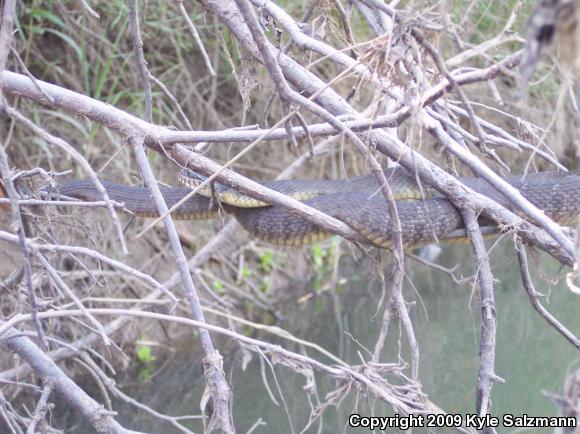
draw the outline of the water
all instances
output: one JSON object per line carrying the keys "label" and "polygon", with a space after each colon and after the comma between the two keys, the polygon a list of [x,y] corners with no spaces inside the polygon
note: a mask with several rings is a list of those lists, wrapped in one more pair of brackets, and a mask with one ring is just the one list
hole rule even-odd
{"label": "water", "polygon": [[[534,311],[522,287],[516,258],[509,238],[494,247],[491,254],[495,285],[498,330],[496,372],[507,383],[494,385],[492,397],[492,415],[500,417],[505,414],[544,416],[556,415],[556,408],[541,392],[545,391],[561,394],[565,375],[578,367],[578,352]],[[444,274],[407,260],[406,299],[414,302],[411,315],[421,350],[420,377],[424,391],[435,404],[451,413],[473,413],[475,409],[475,385],[479,364],[480,310],[470,285],[457,286]],[[357,263],[347,257],[342,259],[340,276],[349,278],[337,293],[344,330],[338,330],[332,298],[328,292],[299,305],[289,302],[283,327],[295,335],[318,344],[350,363],[360,363],[360,356],[370,359],[366,349],[373,350],[383,311],[376,309],[381,293],[381,283],[369,274],[368,260]],[[289,433],[291,423],[296,433],[308,422],[310,407],[304,391],[305,378],[281,366],[275,366],[276,382],[267,363],[261,364],[255,355],[245,371],[241,370],[240,353],[234,348],[226,358],[226,372],[233,370],[235,423],[239,433],[245,432],[259,420],[267,424],[256,428],[255,433]],[[203,388],[201,368],[191,363],[192,358],[199,359],[199,349],[177,354],[149,384],[125,391],[159,411],[174,415],[199,413],[198,405]],[[529,257],[536,289],[546,295],[543,304],[576,335],[580,334],[579,298],[568,290],[562,278],[567,269],[560,271],[556,263],[543,255],[540,268]],[[353,390],[338,408],[331,408],[324,413],[322,432],[368,432],[346,426],[348,416],[355,411],[363,415],[391,415],[390,408]],[[118,420],[126,427],[151,432],[177,433],[174,428],[152,421],[129,407],[120,404],[115,407],[119,414]],[[445,246],[438,262],[444,265],[464,264],[460,272],[467,276],[471,270],[471,251],[468,245]],[[404,337],[395,323],[389,335],[382,362],[397,362],[399,353],[405,360],[409,360]],[[334,381],[318,376],[317,383],[320,399],[335,388]],[[551,286],[537,273],[540,269],[551,278],[561,275],[557,285]],[[289,349],[299,350],[295,344],[266,337],[268,341],[280,343]],[[190,425],[196,432],[203,432],[200,421],[192,421]],[[264,385],[265,377],[278,406],[274,403]],[[331,363],[311,349],[309,355]],[[308,432],[317,432],[318,426],[316,422]],[[499,426],[498,433],[513,431]],[[387,259],[385,270],[393,269]],[[399,352],[399,337],[403,347]],[[416,428],[415,433],[426,432]]]}

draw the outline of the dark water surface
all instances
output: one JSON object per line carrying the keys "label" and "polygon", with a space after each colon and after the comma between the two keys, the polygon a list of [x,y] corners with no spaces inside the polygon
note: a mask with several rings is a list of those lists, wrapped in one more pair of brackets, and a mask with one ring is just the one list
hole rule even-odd
{"label": "dark water surface", "polygon": [[[565,375],[578,366],[578,353],[533,310],[521,285],[518,265],[511,241],[506,239],[493,248],[491,254],[495,285],[498,330],[496,371],[507,383],[494,385],[492,413],[500,418],[503,414],[546,416],[556,415],[556,408],[541,392],[546,391],[561,394]],[[421,352],[420,377],[424,390],[433,402],[450,413],[473,413],[475,406],[475,386],[479,363],[480,309],[469,285],[457,286],[445,275],[407,259],[406,299],[416,301],[411,314]],[[340,276],[349,279],[338,294],[344,331],[338,329],[332,297],[327,293],[300,305],[289,303],[282,327],[297,336],[315,342],[350,363],[359,363],[361,354],[368,361],[366,348],[372,351],[381,321],[382,309],[377,310],[382,285],[370,275],[368,261],[357,263],[347,257],[342,259]],[[234,369],[234,411],[238,432],[244,433],[260,419],[267,424],[256,427],[255,433],[291,433],[290,420],[295,432],[301,432],[308,420],[310,409],[304,390],[305,378],[281,366],[274,367],[277,383],[273,379],[271,368],[254,356],[245,371],[241,370],[240,353],[226,358],[227,369]],[[125,391],[137,399],[166,414],[199,414],[198,405],[203,388],[201,367],[191,365],[191,353],[185,352],[174,357],[154,379],[152,383]],[[547,295],[542,303],[574,333],[580,333],[579,298],[568,290],[562,277],[555,286],[549,285],[538,273],[540,268],[553,279],[560,271],[556,262],[542,255],[540,267],[529,258],[536,289]],[[346,425],[348,416],[355,411],[364,415],[391,415],[389,408],[380,402],[373,402],[353,390],[337,409],[332,408],[324,414],[321,432],[371,432],[367,429],[354,429]],[[125,427],[150,432],[174,433],[178,431],[166,424],[160,425],[130,407],[118,404],[119,420]],[[445,246],[438,262],[444,265],[465,264],[462,272],[466,275],[471,271],[471,251],[469,245]],[[396,323],[390,331],[382,362],[398,362],[398,336],[401,340],[403,359],[409,360],[404,338]],[[321,399],[336,386],[334,382],[318,376],[317,385]],[[265,340],[279,343],[290,349],[297,350],[297,345],[265,336]],[[267,378],[269,387],[278,404],[273,403],[262,379]],[[192,421],[191,428],[197,432],[204,432],[199,421]],[[308,354],[330,363],[311,349]],[[388,258],[385,269],[388,274],[392,268]],[[500,426],[498,433],[514,431]],[[317,423],[308,432],[318,432]],[[415,428],[414,433],[428,432]],[[387,287],[392,283],[387,275]]]}

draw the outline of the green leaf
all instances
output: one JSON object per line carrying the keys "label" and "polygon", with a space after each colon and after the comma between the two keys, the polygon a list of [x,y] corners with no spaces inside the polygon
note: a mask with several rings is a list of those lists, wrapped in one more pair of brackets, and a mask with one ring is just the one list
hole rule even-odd
{"label": "green leaf", "polygon": [[251,268],[244,266],[241,274],[243,278],[247,278],[251,276],[252,274]]}
{"label": "green leaf", "polygon": [[51,12],[43,9],[35,8],[30,9],[30,16],[33,18],[38,18],[45,19],[62,28],[67,28],[63,20],[59,17]]}
{"label": "green leaf", "polygon": [[78,45],[76,41],[66,34],[60,31],[50,28],[45,29],[46,33],[51,33],[59,37],[65,42],[76,52],[79,59],[81,62],[84,58],[84,52],[82,48]]}
{"label": "green leaf", "polygon": [[312,248],[312,257],[315,267],[318,269],[322,268],[323,264],[324,257],[326,256],[326,252],[321,248],[319,244],[314,244]]}
{"label": "green leaf", "polygon": [[214,281],[213,284],[213,288],[217,294],[222,294],[225,292],[224,289],[225,285],[220,281]]}
{"label": "green leaf", "polygon": [[151,348],[148,346],[144,345],[137,347],[137,360],[142,363],[150,363],[153,359],[151,352]]}
{"label": "green leaf", "polygon": [[260,265],[263,271],[266,272],[270,272],[273,266],[273,260],[274,256],[272,251],[269,250],[265,252],[260,256]]}

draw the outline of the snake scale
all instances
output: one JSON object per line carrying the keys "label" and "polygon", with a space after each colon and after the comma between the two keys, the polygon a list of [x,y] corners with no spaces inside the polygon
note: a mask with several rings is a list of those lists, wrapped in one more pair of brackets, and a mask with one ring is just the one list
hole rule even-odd
{"label": "snake scale", "polygon": [[[350,225],[376,246],[390,248],[392,241],[392,233],[389,214],[385,200],[380,193],[375,180],[371,175],[339,180],[285,180],[260,182],[265,186],[293,197]],[[226,212],[233,214],[241,225],[254,236],[273,244],[294,246],[306,244],[321,240],[331,235],[314,224],[295,216],[286,208],[260,203],[216,182],[213,189],[213,200],[209,197],[212,193],[208,190],[189,199],[172,214],[175,219],[204,219],[214,217],[219,210],[214,197],[219,197]],[[385,170],[385,175],[397,199],[397,210],[400,217],[403,241],[406,247],[429,242],[443,240],[452,232],[464,227],[458,210],[437,192],[430,188],[420,189],[414,176],[398,167]],[[580,174],[569,172],[542,172],[524,176],[511,176],[504,179],[520,191],[522,195],[556,221],[562,224],[573,224],[580,212]],[[123,203],[126,209],[140,216],[156,217],[158,213],[146,187],[133,187],[102,181],[111,199]],[[84,200],[102,200],[92,181],[80,180],[63,184],[58,187],[59,194]],[[460,181],[472,189],[487,196],[508,208],[512,208],[508,200],[481,178],[461,177]],[[188,186],[180,187],[159,187],[167,204],[170,208],[191,191]],[[193,173],[185,171],[179,176],[182,182],[194,187],[200,180]]]}

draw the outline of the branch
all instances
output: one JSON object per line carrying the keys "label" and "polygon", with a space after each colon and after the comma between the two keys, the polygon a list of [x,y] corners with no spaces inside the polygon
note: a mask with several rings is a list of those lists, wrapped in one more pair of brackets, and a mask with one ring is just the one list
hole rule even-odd
{"label": "branch", "polygon": [[[206,355],[205,362],[209,367],[206,371],[209,389],[214,401],[214,410],[207,430],[220,429],[226,433],[234,433],[233,420],[230,410],[231,393],[222,368],[222,358],[214,347],[209,334],[205,329],[200,329],[200,339]],[[206,323],[197,293],[187,266],[187,261],[183,252],[177,231],[170,215],[167,215],[164,219],[165,228],[181,279],[186,296],[189,300],[194,319],[201,323]],[[142,142],[136,135],[129,138],[135,157],[145,184],[149,189],[160,215],[166,215],[169,211],[147,159]]]}
{"label": "branch", "polygon": [[[479,287],[482,320],[481,327],[480,350],[480,365],[476,396],[476,406],[479,417],[483,417],[489,413],[490,405],[491,389],[494,381],[505,382],[494,373],[496,332],[496,316],[493,285],[493,278],[490,267],[488,254],[485,248],[483,237],[480,231],[475,212],[468,208],[462,208],[461,213],[472,245],[477,273],[476,281]],[[485,432],[493,432],[492,428]]]}
{"label": "branch", "polygon": [[[247,239],[246,232],[240,230],[240,226],[235,220],[231,220],[226,226],[200,249],[195,254],[188,262],[188,268],[193,271],[208,261],[216,251],[233,251],[243,242]],[[74,341],[70,346],[51,351],[47,354],[51,359],[57,362],[77,355],[81,351],[94,345],[98,339],[98,335],[90,334]],[[167,281],[162,284],[162,288],[158,288],[141,299],[141,303],[137,305],[136,309],[158,300],[165,292],[164,288],[171,289],[180,283],[180,275],[177,271]],[[10,369],[0,373],[0,381],[8,381],[23,377],[32,372],[29,365],[25,364],[18,367]],[[124,328],[132,321],[134,317],[124,316],[115,319],[105,326],[105,331],[110,335]],[[291,176],[308,158],[308,154],[303,154],[303,156],[292,163],[285,171],[280,174],[279,179]],[[324,144],[318,144],[315,152],[324,149]],[[85,248],[71,246],[68,248],[81,249]],[[232,241],[241,238],[237,243]],[[49,248],[51,245],[43,245]],[[82,250],[77,252],[83,254]],[[67,246],[58,246],[62,248]]]}
{"label": "branch", "polygon": [[210,77],[216,77],[216,73],[214,70],[206,50],[200,37],[198,32],[193,23],[189,17],[185,8],[182,0],[176,0],[181,15],[185,21],[189,30],[201,53]]}
{"label": "branch", "polygon": [[[538,246],[566,265],[573,265],[572,257],[545,233],[485,196],[477,194],[467,188],[459,181],[395,138],[382,131],[371,132],[371,140],[379,150],[399,162],[410,171],[417,174],[425,182],[432,185],[442,192],[459,207],[463,203],[470,203],[476,208],[481,209],[483,214],[501,227],[515,228],[525,241]],[[61,109],[79,116],[84,116],[109,128],[124,137],[130,137],[136,130],[145,136],[147,145],[158,151],[163,152],[158,143],[157,138],[166,131],[163,128],[149,124],[120,110],[80,94],[37,80],[36,85],[43,89],[47,95],[54,99],[54,104],[39,90],[28,77],[6,71],[4,74],[5,90],[9,94],[22,96],[53,107]],[[303,71],[304,77],[292,69],[292,76],[300,77],[306,87],[311,87],[318,82],[325,86],[315,75],[310,81],[302,80],[312,74]],[[329,103],[335,110],[344,104],[331,98]],[[316,99],[326,99],[329,90],[325,89]],[[488,69],[499,72],[499,68],[495,66]],[[349,114],[357,116],[351,109]],[[285,62],[279,64],[284,68]]]}
{"label": "branch", "polygon": [[[417,173],[421,180],[435,187],[451,200],[459,208],[465,203],[470,203],[492,221],[502,227],[516,228],[518,233],[528,242],[538,246],[566,265],[573,265],[573,255],[548,235],[485,196],[475,194],[450,175],[397,139],[382,131],[374,131],[370,133],[370,140],[378,150],[401,164],[412,173]],[[305,94],[317,94],[316,101],[335,115],[349,115],[357,119],[361,117],[352,107],[315,75],[284,54],[278,54],[279,64],[286,79],[296,87],[302,89]],[[204,0],[205,7],[217,16],[236,37],[246,50],[255,55],[258,60],[262,60],[250,35],[238,14],[231,11],[235,10],[231,0]],[[471,71],[455,76],[455,82],[459,85],[488,80],[498,75],[506,68],[512,68],[518,64],[521,55],[517,53],[496,64],[482,70]],[[448,81],[444,80],[430,89],[421,97],[420,106],[424,106],[432,103],[452,87]],[[408,117],[413,109],[408,105],[399,110]]]}
{"label": "branch", "polygon": [[412,379],[418,379],[419,351],[412,325],[402,293],[402,287],[404,276],[404,256],[401,225],[396,206],[394,195],[381,167],[369,150],[369,149],[355,133],[347,128],[334,116],[308,99],[293,91],[287,83],[279,66],[272,49],[265,37],[251,7],[249,0],[235,0],[238,6],[257,46],[273,81],[281,97],[305,108],[323,119],[345,134],[355,146],[358,152],[369,162],[373,175],[387,202],[390,221],[392,225],[393,250],[395,259],[392,301],[386,309],[383,324],[373,357],[374,361],[378,361],[388,329],[388,311],[392,309],[397,313],[403,322],[412,351]]}
{"label": "branch", "polygon": [[[400,393],[397,387],[381,379],[373,368],[373,364],[358,367],[327,365],[307,356],[287,350],[279,346],[246,336],[221,327],[182,317],[145,311],[107,308],[89,308],[89,312],[93,315],[106,315],[129,316],[173,322],[214,332],[229,337],[247,345],[251,348],[256,347],[268,352],[275,362],[291,366],[289,363],[295,363],[303,365],[335,378],[341,378],[359,383],[377,398],[385,401],[404,414],[417,413],[427,413],[436,407],[428,401],[422,402],[413,400],[406,391]],[[6,333],[10,336],[12,328],[16,325],[30,320],[31,316],[27,314],[17,314],[8,321],[0,323],[0,336]],[[83,312],[79,310],[63,310],[59,311],[48,311],[39,313],[40,319],[76,317],[82,316]],[[376,368],[381,364],[374,364]]]}
{"label": "branch", "polygon": [[457,157],[478,176],[484,179],[512,203],[522,211],[556,240],[570,257],[574,256],[575,252],[573,243],[563,232],[561,226],[546,216],[544,212],[528,201],[518,190],[496,174],[480,160],[470,152],[455,142],[444,130],[439,122],[429,117],[423,113],[419,115],[419,119],[426,129],[430,132],[450,151]]}
{"label": "branch", "polygon": [[12,219],[12,228],[17,234],[18,241],[22,256],[23,263],[22,267],[26,281],[26,287],[35,327],[38,337],[43,349],[48,349],[41,323],[36,316],[38,309],[37,301],[32,282],[32,271],[31,254],[26,243],[26,239],[27,233],[24,219],[18,204],[19,196],[15,187],[8,161],[8,157],[5,151],[4,145],[0,142],[0,178],[10,202],[11,215]]}
{"label": "branch", "polygon": [[136,59],[139,73],[143,87],[145,102],[145,118],[148,122],[152,122],[152,99],[151,86],[149,78],[150,73],[147,67],[147,63],[144,57],[143,48],[143,43],[140,30],[137,0],[129,0],[130,29],[134,55]]}
{"label": "branch", "polygon": [[[98,433],[109,434],[125,434],[134,432],[126,429],[116,422],[110,413],[103,409],[102,405],[94,400],[74,382],[42,351],[28,338],[21,335],[18,330],[6,326],[6,322],[0,321],[0,340],[9,350],[18,354],[29,364],[41,380],[51,382],[56,390],[71,407],[88,421]],[[82,311],[77,311],[83,317]]]}
{"label": "branch", "polygon": [[14,19],[15,16],[16,0],[5,0],[1,6],[0,29],[0,109],[3,109],[4,103],[3,89],[4,85],[3,80],[3,74],[5,70],[12,43]]}
{"label": "branch", "polygon": [[530,276],[528,263],[525,249],[520,239],[517,238],[515,247],[518,258],[523,285],[526,292],[533,307],[541,317],[573,345],[577,350],[580,349],[580,340],[554,316],[540,303],[539,298],[542,295],[536,291]]}
{"label": "branch", "polygon": [[41,395],[37,403],[37,405],[32,417],[32,420],[29,425],[27,429],[27,434],[36,434],[36,426],[40,420],[44,419],[46,413],[52,409],[52,405],[48,405],[48,398],[49,398],[54,386],[53,382],[49,378],[45,383],[43,387]]}
{"label": "branch", "polygon": [[100,181],[97,175],[88,162],[75,148],[60,138],[54,136],[36,125],[31,121],[16,110],[7,106],[6,109],[8,114],[14,119],[23,124],[34,132],[45,141],[59,148],[73,159],[85,172],[93,182],[103,199],[107,204],[107,208],[117,232],[117,234],[123,254],[127,256],[128,252],[122,226],[116,213],[112,202],[105,188]]}

